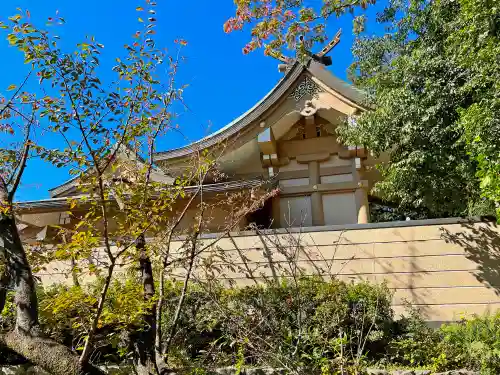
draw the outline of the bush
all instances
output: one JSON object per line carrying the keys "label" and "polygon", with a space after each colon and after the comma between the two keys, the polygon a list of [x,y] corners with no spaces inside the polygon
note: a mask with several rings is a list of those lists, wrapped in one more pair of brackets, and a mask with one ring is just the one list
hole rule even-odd
{"label": "bush", "polygon": [[[84,339],[96,308],[102,285],[102,279],[82,287],[77,286],[55,285],[46,288],[38,287],[37,289],[40,325],[46,335],[78,352],[83,349]],[[134,278],[129,278],[125,280],[116,280],[111,283],[96,334],[94,356],[100,362],[121,362],[131,351],[131,334],[141,326],[142,319],[141,315],[147,307],[142,297],[142,284]],[[0,329],[5,331],[11,329],[14,324],[15,310],[11,292],[10,297],[1,315],[2,319]],[[9,362],[18,362],[17,358]]]}
{"label": "bush", "polygon": [[490,316],[478,316],[455,323],[446,324],[435,330],[430,328],[422,319],[416,310],[410,309],[407,317],[397,323],[402,330],[390,343],[390,353],[386,361],[395,364],[399,364],[407,366],[418,366],[430,368],[436,371],[442,371],[465,368],[477,371],[485,375],[500,374],[500,312]]}
{"label": "bush", "polygon": [[[394,367],[420,367],[443,371],[465,368],[489,375],[500,373],[500,314],[469,319],[432,329],[422,319],[418,310],[409,308],[406,318],[395,320],[391,306],[391,294],[386,286],[366,283],[346,283],[335,279],[326,281],[317,276],[243,287],[226,288],[219,284],[191,283],[169,353],[169,365],[173,367],[201,368],[209,370],[214,367],[235,366],[268,366],[293,369],[306,368],[309,374],[330,374],[342,368],[348,372],[367,365]],[[142,299],[142,287],[139,280],[131,278],[112,282],[98,331],[94,358],[101,362],[120,362],[126,360],[131,350],[135,335],[141,327],[141,316],[148,307]],[[39,291],[40,320],[45,333],[77,351],[81,348],[85,331],[96,305],[101,283],[97,283],[83,287],[55,286]],[[166,285],[162,333],[164,343],[170,335],[174,313],[181,294],[182,284],[171,282]],[[11,295],[2,314],[1,329],[8,329],[12,325],[14,314]],[[12,353],[0,351],[0,358],[17,363],[21,359]]]}
{"label": "bush", "polygon": [[[176,359],[185,365],[196,360],[201,363],[223,366],[237,363],[243,357],[246,365],[264,365],[278,367],[301,367],[316,368],[337,366],[342,363],[361,363],[366,352],[375,358],[382,356],[390,339],[393,319],[391,307],[391,296],[386,286],[364,283],[352,284],[334,280],[327,282],[320,278],[303,278],[295,282],[287,280],[275,283],[238,288],[225,289],[219,286],[208,290],[199,285],[191,290],[186,299],[186,307],[181,317],[181,329],[174,338],[175,348],[183,348],[183,353],[177,352]],[[166,313],[167,320],[163,332],[169,332],[171,311]],[[172,298],[177,292],[171,292]]]}
{"label": "bush", "polygon": [[456,367],[467,368],[481,371],[481,374],[487,375],[500,374],[500,312],[494,315],[481,317],[477,317],[459,322],[442,326],[439,332],[442,339],[440,343],[440,350],[443,360],[440,364],[441,368]]}

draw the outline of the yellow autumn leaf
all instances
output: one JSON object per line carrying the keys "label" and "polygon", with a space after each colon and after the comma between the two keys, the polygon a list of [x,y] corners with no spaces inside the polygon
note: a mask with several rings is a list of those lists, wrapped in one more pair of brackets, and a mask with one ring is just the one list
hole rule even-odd
{"label": "yellow autumn leaf", "polygon": [[142,18],[139,17],[138,20],[139,22],[143,23],[144,22]]}
{"label": "yellow autumn leaf", "polygon": [[143,11],[144,10],[143,7],[138,7],[137,6],[136,11]]}
{"label": "yellow autumn leaf", "polygon": [[12,84],[8,86],[7,91],[9,91],[13,90],[17,88],[17,86],[13,84]]}

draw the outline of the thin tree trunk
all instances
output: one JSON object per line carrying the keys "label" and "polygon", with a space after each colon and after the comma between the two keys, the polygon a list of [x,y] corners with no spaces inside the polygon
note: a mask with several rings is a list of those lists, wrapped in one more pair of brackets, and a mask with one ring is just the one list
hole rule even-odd
{"label": "thin tree trunk", "polygon": [[136,241],[136,248],[139,253],[139,262],[143,286],[144,300],[147,304],[151,303],[147,311],[143,316],[143,326],[134,344],[136,355],[135,365],[138,375],[157,375],[159,372],[156,362],[155,340],[156,324],[156,303],[154,303],[155,288],[151,261],[146,250],[146,243],[144,234],[141,234]]}
{"label": "thin tree trunk", "polygon": [[96,314],[93,319],[89,333],[79,360],[81,364],[85,366],[89,362],[91,353],[93,340],[95,336],[97,330],[99,319],[101,315],[107,295],[108,290],[111,283],[115,265],[117,260],[113,258],[108,268],[108,271],[100,297],[97,309]]}
{"label": "thin tree trunk", "polygon": [[191,206],[193,202],[200,192],[202,187],[199,187],[196,192],[192,195],[173,225],[169,230],[166,242],[167,249],[166,250],[162,260],[162,267],[160,272],[159,291],[159,296],[156,308],[156,325],[155,346],[157,358],[158,360],[162,357],[164,352],[162,346],[162,314],[164,302],[164,289],[167,263],[169,259],[172,239],[174,232],[179,224],[184,218],[188,210]]}
{"label": "thin tree trunk", "polygon": [[162,311],[164,302],[165,294],[165,290],[166,264],[168,260],[170,251],[171,239],[172,235],[171,232],[167,239],[166,245],[167,247],[162,263],[162,267],[160,271],[159,289],[159,293],[158,300],[156,308],[156,323],[155,348],[157,353],[157,357],[161,357],[162,349],[162,326],[161,328],[162,320]]}
{"label": "thin tree trunk", "polygon": [[[75,257],[72,255],[70,259],[71,263],[71,273],[74,287],[80,287],[80,284],[78,276],[78,272],[76,271],[76,267],[77,265]],[[62,238],[65,245],[66,244],[67,244],[66,234],[63,234]]]}
{"label": "thin tree trunk", "polygon": [[[174,337],[176,333],[179,320],[186,296],[190,278],[196,256],[196,247],[197,239],[199,234],[198,230],[194,234],[191,243],[190,256],[187,271],[187,273],[185,277],[181,294],[173,319],[172,326],[164,348],[164,356],[165,360],[168,356],[168,353]],[[198,224],[198,228],[201,226]]]}

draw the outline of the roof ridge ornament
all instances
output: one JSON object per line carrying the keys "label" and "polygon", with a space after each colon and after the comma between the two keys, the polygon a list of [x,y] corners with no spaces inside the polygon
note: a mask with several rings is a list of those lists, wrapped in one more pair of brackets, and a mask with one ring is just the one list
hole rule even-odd
{"label": "roof ridge ornament", "polygon": [[[332,65],[332,59],[330,56],[326,56],[340,41],[342,29],[339,29],[333,38],[317,53],[313,53],[308,49],[304,47],[306,43],[303,36],[299,36],[300,43],[303,48],[305,56],[307,56],[305,64],[309,63],[309,61],[313,60],[325,66],[329,66]],[[300,60],[297,54],[297,48],[295,58],[290,57],[286,56],[279,52],[275,51],[270,52],[270,56],[271,56],[283,63],[278,65],[279,72],[286,73],[290,68],[296,61]]]}

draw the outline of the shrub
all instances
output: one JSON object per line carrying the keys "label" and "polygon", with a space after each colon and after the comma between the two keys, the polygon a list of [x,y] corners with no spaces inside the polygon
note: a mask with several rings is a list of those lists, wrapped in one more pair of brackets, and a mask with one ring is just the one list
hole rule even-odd
{"label": "shrub", "polygon": [[500,312],[490,316],[477,316],[454,323],[446,324],[437,329],[431,329],[422,319],[416,309],[410,309],[407,316],[398,322],[400,332],[391,340],[389,353],[386,361],[393,364],[399,364],[407,366],[419,366],[431,368],[437,371],[442,371],[466,368],[472,370],[480,371],[484,375],[500,374]]}
{"label": "shrub", "polygon": [[408,305],[406,315],[401,318],[396,324],[394,335],[388,346],[388,354],[385,359],[388,363],[401,365],[410,367],[431,366],[440,356],[438,346],[441,339],[439,333],[428,325],[422,318],[418,310]]}
{"label": "shrub", "polygon": [[440,343],[439,348],[443,358],[443,363],[439,365],[445,369],[450,367],[459,368],[467,368],[480,371],[484,375],[500,374],[500,311],[495,314],[490,316],[478,317],[471,319],[465,319],[457,323],[449,324],[442,326],[439,331],[442,340]]}
{"label": "shrub", "polygon": [[[366,351],[375,357],[382,355],[389,340],[392,324],[391,295],[385,285],[373,285],[366,283],[351,284],[336,280],[328,281],[312,277],[295,281],[286,280],[241,288],[231,288],[213,287],[209,290],[201,285],[192,289],[187,296],[185,309],[181,317],[181,329],[174,338],[175,348],[185,348],[183,353],[177,352],[176,359],[188,364],[195,360],[208,364],[229,365],[239,362],[242,352],[247,365],[265,365],[277,367],[318,367],[333,366],[349,362],[360,363]],[[164,332],[168,332],[170,323],[168,317],[173,315],[167,311]]]}
{"label": "shrub", "polygon": [[[78,286],[54,285],[45,288],[37,287],[40,325],[46,335],[76,351],[82,350],[85,336],[94,313],[102,287],[102,280],[97,280],[96,282],[82,287]],[[122,280],[116,280],[111,284],[98,327],[94,344],[95,348],[95,353],[94,357],[103,362],[120,362],[131,350],[131,334],[141,326],[141,315],[147,307],[142,298],[142,286],[140,282],[132,277]],[[15,312],[11,294],[2,314],[0,329],[5,331],[13,327]]]}
{"label": "shrub", "polygon": [[[425,322],[417,310],[409,308],[406,317],[395,321],[391,307],[391,294],[386,286],[366,283],[346,283],[335,279],[326,281],[317,277],[307,277],[244,287],[227,288],[219,284],[192,283],[189,287],[168,357],[170,366],[206,369],[228,366],[268,366],[292,369],[307,368],[307,372],[313,374],[330,374],[341,369],[355,373],[362,366],[376,363],[381,366],[420,367],[443,371],[465,368],[489,375],[500,374],[500,312],[495,315],[474,318],[432,329]],[[102,362],[121,362],[130,354],[135,335],[141,327],[141,316],[147,307],[142,298],[142,285],[134,278],[113,281],[99,326],[94,356]],[[76,350],[80,347],[94,309],[101,284],[97,283],[83,287],[55,286],[39,290],[40,320],[46,334]],[[165,290],[165,306],[162,331],[164,343],[170,335],[174,313],[181,294],[181,283],[169,282]],[[0,328],[7,329],[12,323],[14,315],[11,294],[1,315]],[[0,356],[14,362],[20,359],[12,353],[3,351]]]}

